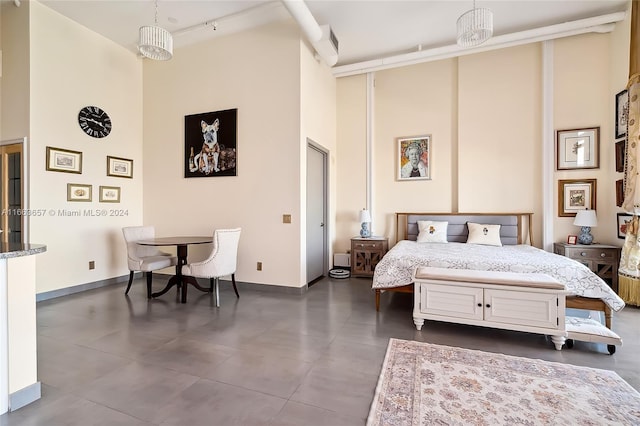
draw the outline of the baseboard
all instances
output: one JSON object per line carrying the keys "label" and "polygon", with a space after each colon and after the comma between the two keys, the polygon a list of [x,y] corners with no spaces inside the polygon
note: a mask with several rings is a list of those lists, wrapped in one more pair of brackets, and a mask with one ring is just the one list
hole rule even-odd
{"label": "baseboard", "polygon": [[17,391],[9,395],[9,411],[14,411],[19,409],[41,398],[41,382],[37,382]]}
{"label": "baseboard", "polygon": [[[127,273],[127,275],[78,285],[36,294],[36,302],[39,302],[69,295],[94,289],[124,282],[128,282],[129,276]],[[136,273],[133,278],[135,279],[142,276],[142,273]]]}
{"label": "baseboard", "polygon": [[[107,286],[117,284],[124,282],[128,282],[129,275],[122,276],[64,288],[36,294],[36,302],[44,301]],[[260,291],[272,293],[303,294],[308,291],[308,285],[301,287],[293,287],[235,281],[239,291],[244,288],[254,291]],[[153,277],[154,283],[158,281],[167,282],[171,276],[167,274],[154,273]],[[198,278],[199,284],[205,288],[209,288],[209,280]],[[143,278],[143,274],[137,271],[134,275],[134,279]],[[220,280],[222,285],[232,285],[230,280]]]}

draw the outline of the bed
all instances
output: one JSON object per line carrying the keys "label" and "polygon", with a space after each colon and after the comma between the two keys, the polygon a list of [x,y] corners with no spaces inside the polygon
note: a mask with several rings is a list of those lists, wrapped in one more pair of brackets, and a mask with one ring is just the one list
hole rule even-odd
{"label": "bed", "polygon": [[[611,328],[612,311],[620,311],[625,305],[624,301],[599,277],[583,264],[569,258],[544,251],[533,246],[532,235],[532,213],[466,214],[443,213],[396,213],[397,244],[381,259],[375,268],[372,286],[376,294],[376,310],[379,310],[381,293],[388,291],[413,293],[412,273],[419,266],[430,266],[444,268],[548,274],[564,284],[571,295],[567,297],[567,308],[584,309],[604,312],[606,327]],[[467,222],[499,225],[500,247],[466,243],[468,235]],[[448,222],[446,229],[446,243],[418,242],[418,221]]]}

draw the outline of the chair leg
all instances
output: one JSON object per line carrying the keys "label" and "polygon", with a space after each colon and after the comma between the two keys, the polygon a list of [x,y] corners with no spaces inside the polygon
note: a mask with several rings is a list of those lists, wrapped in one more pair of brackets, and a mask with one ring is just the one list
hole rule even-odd
{"label": "chair leg", "polygon": [[127,295],[129,291],[132,284],[133,279],[134,275],[134,271],[130,271],[130,274],[129,279],[125,293],[125,295]]}
{"label": "chair leg", "polygon": [[215,293],[216,307],[218,307],[220,306],[219,299],[219,278],[216,277],[215,280]]}
{"label": "chair leg", "polygon": [[234,273],[231,275],[233,287],[237,298],[239,298],[239,294],[237,288],[235,279],[235,275]]}
{"label": "chair leg", "polygon": [[214,278],[210,278],[210,292],[213,293],[214,289]]}
{"label": "chair leg", "polygon": [[152,298],[151,293],[152,295],[152,273],[153,272],[149,271],[147,273],[146,271],[146,276],[147,294],[147,298],[150,299]]}

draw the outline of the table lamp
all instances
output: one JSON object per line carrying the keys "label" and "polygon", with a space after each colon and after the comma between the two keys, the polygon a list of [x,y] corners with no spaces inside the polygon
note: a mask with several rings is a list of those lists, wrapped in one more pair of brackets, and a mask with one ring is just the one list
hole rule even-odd
{"label": "table lamp", "polygon": [[581,231],[578,237],[578,244],[589,245],[593,242],[593,237],[590,232],[591,227],[597,226],[597,221],[596,212],[593,210],[584,209],[586,210],[579,210],[576,215],[573,224],[581,227]]}
{"label": "table lamp", "polygon": [[367,238],[371,237],[370,224],[371,220],[371,216],[369,211],[365,209],[364,209],[360,212],[360,216],[361,227],[360,236],[363,238]]}

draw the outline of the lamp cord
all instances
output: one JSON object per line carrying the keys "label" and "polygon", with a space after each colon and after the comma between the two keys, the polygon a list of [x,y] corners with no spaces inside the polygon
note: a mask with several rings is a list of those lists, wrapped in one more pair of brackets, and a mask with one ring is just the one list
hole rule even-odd
{"label": "lamp cord", "polygon": [[[155,25],[158,26],[158,2],[159,1],[155,0]],[[474,4],[475,4],[475,0],[474,0]]]}

